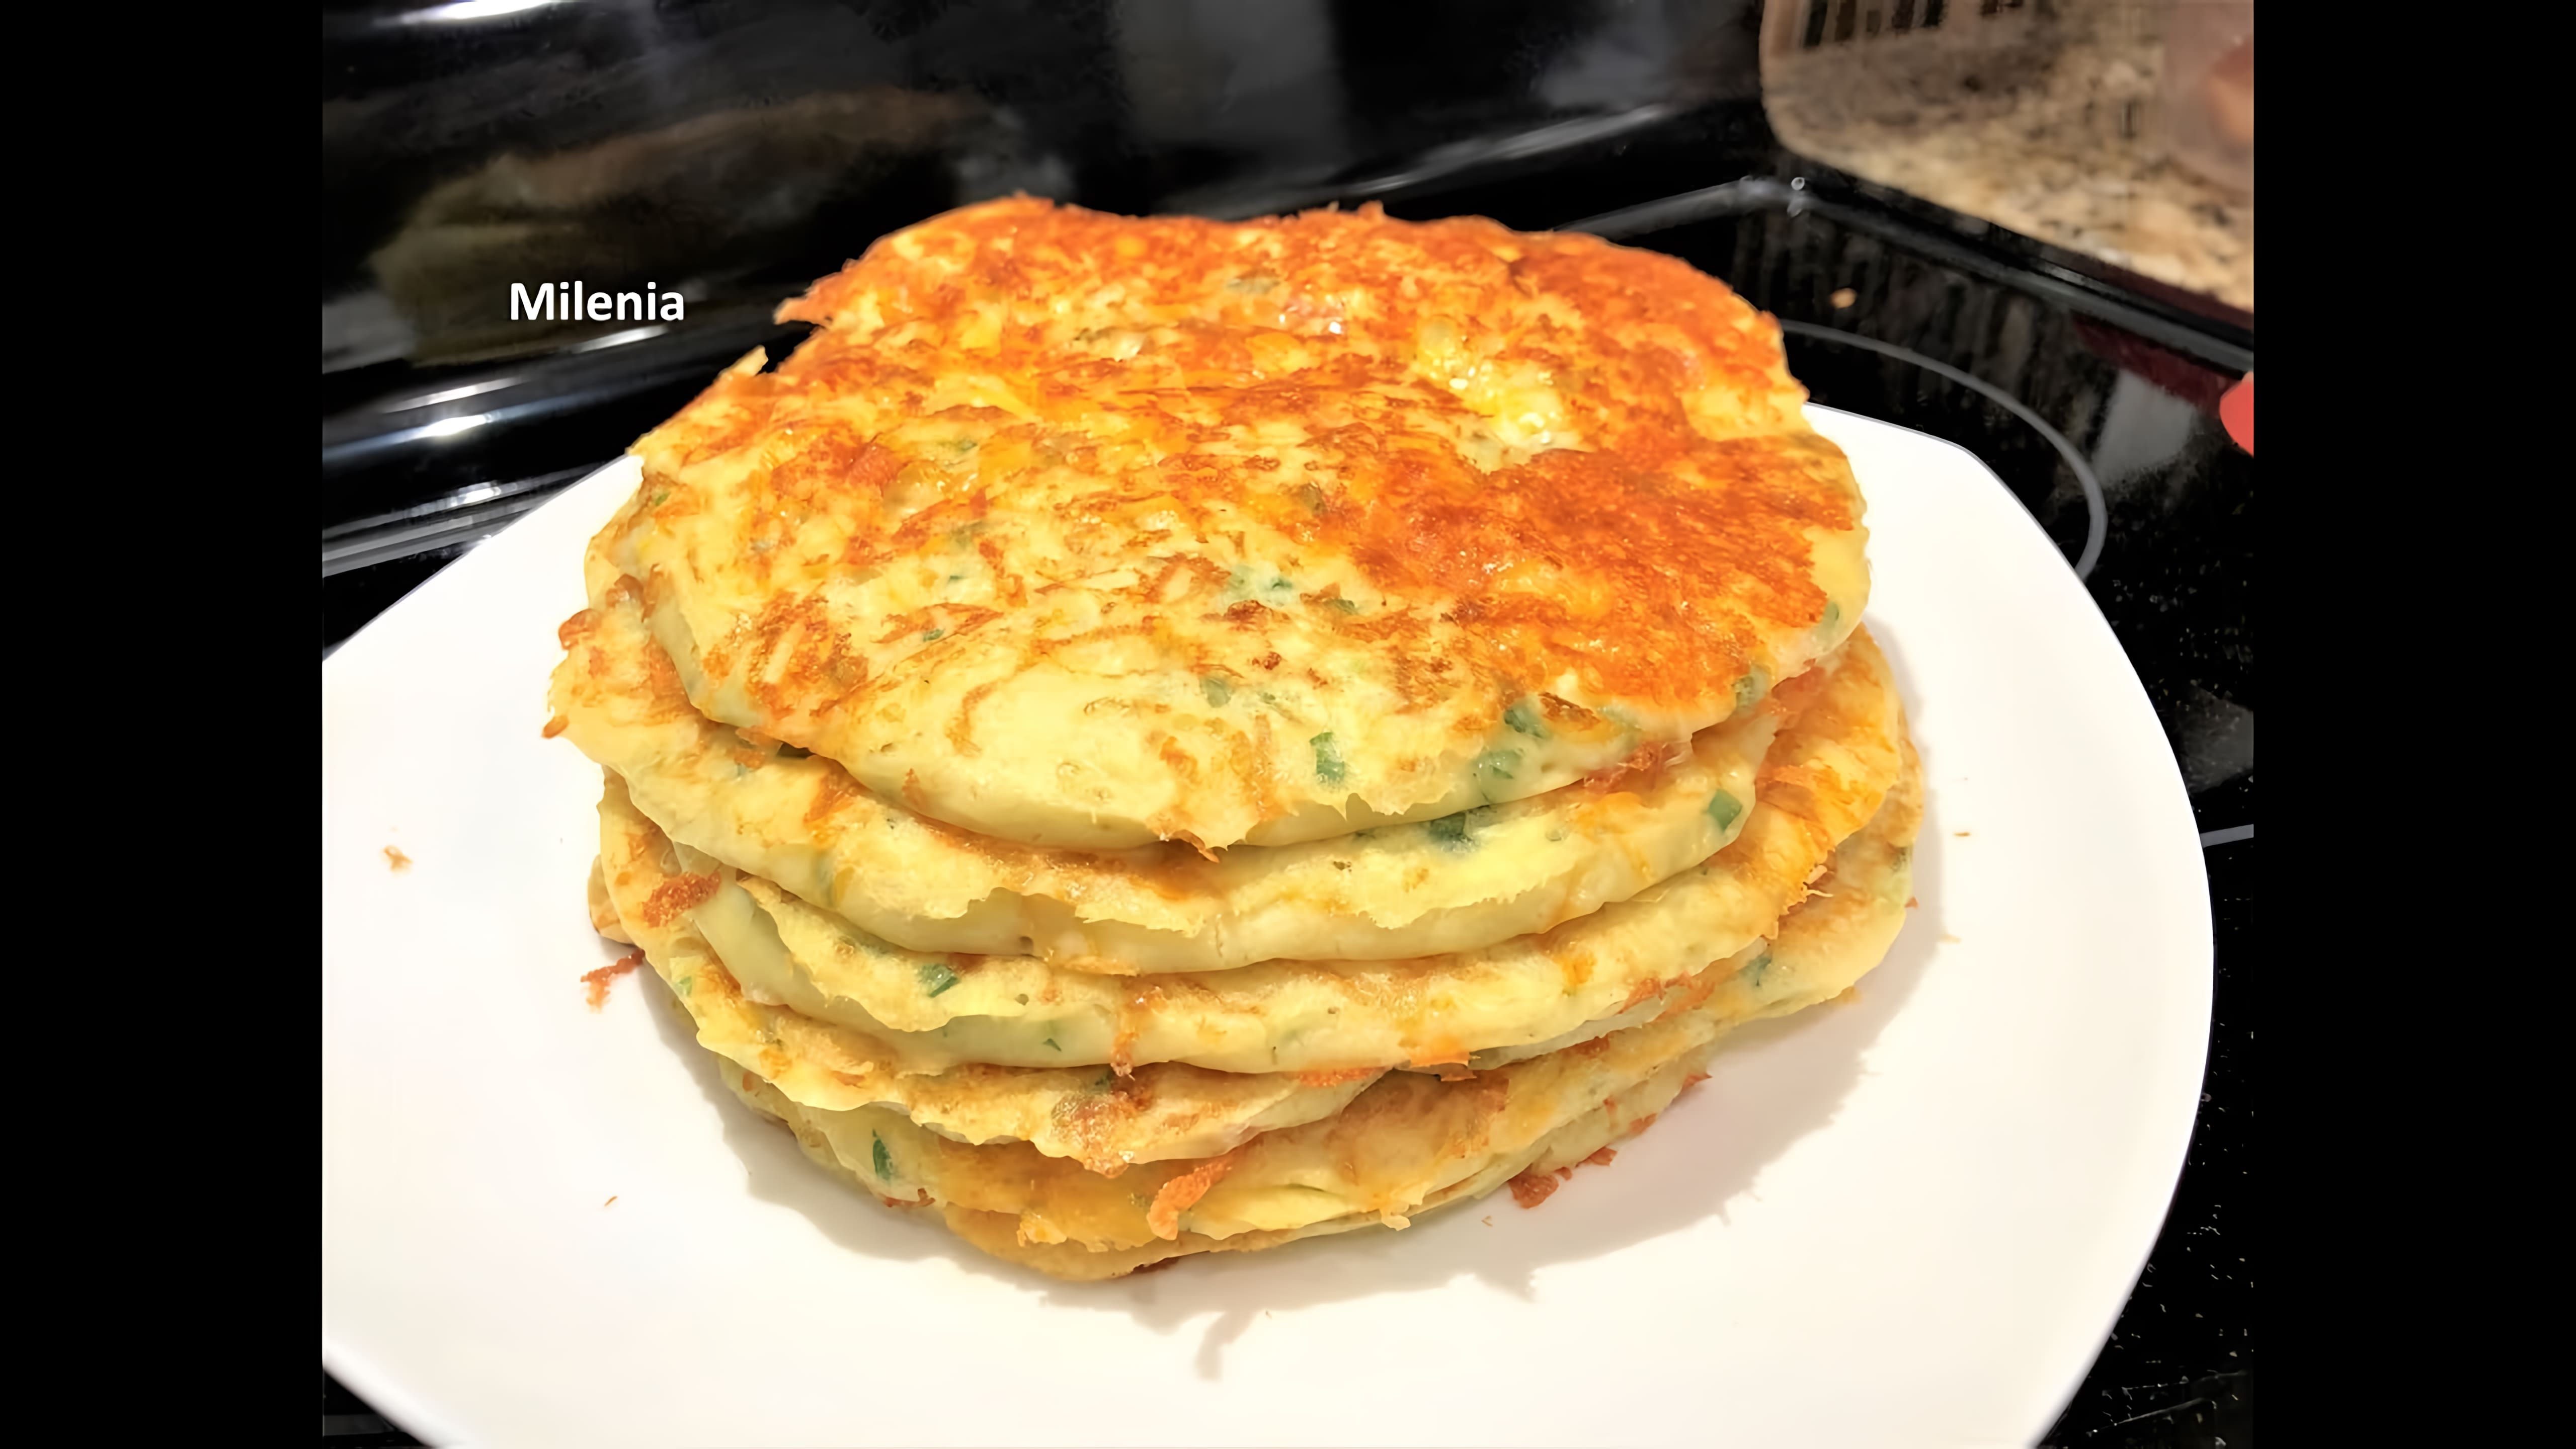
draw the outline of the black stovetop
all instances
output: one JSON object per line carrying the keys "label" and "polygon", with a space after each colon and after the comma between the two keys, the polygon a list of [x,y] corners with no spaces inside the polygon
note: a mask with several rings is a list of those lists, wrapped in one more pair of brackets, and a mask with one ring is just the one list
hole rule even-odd
{"label": "black stovetop", "polygon": [[[1582,228],[1686,258],[1783,320],[1791,367],[1819,402],[1930,433],[1965,446],[1993,468],[2075,564],[2138,671],[2172,742],[2204,833],[2217,935],[2214,1021],[2201,1114],[2165,1228],[2108,1344],[2045,1443],[2056,1445],[2245,1445],[2250,1442],[2254,1247],[2249,1226],[2252,1016],[2244,985],[2253,911],[2253,464],[2216,422],[2217,394],[2253,365],[2250,330],[2113,270],[1842,177],[1777,148],[1755,108],[1722,103],[1604,135],[1499,147],[1325,184],[1285,203],[1379,200],[1396,216],[1484,213],[1519,228]],[[324,653],[439,568],[623,448],[751,345],[795,337],[746,308],[710,312],[668,333],[485,367],[381,363],[324,378]],[[411,1443],[325,1376],[325,1444]]]}

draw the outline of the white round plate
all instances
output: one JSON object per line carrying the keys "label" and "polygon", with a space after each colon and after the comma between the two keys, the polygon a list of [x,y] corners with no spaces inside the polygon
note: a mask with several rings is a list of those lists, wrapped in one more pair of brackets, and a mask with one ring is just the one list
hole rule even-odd
{"label": "white round plate", "polygon": [[356,635],[323,665],[323,1363],[424,1440],[505,1445],[1164,1445],[2017,1444],[2045,1432],[2102,1343],[2163,1219],[2196,1108],[2209,1016],[2211,937],[2204,870],[2184,786],[2142,688],[2090,597],[2011,493],[1965,450],[1892,426],[1815,407],[1814,424],[1848,451],[1868,497],[1876,585],[1867,618],[1896,667],[1931,783],[1911,921],[1857,999],[1742,1032],[1656,1127],[1531,1211],[1502,1194],[1399,1232],[1371,1230],[1094,1286],[1059,1285],[1004,1266],[825,1177],[782,1132],[732,1101],[641,972],[593,1012],[579,977],[617,955],[585,918],[599,772],[564,742],[540,739],[557,624],[582,606],[580,550],[634,484],[632,460],[607,468],[444,571]]}

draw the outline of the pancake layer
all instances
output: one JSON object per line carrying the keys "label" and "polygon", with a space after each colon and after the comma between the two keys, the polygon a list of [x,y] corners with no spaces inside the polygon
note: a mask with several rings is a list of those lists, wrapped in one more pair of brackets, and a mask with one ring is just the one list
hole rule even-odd
{"label": "pancake layer", "polygon": [[1855,840],[1810,898],[1784,920],[1766,950],[1697,1002],[1668,1009],[1656,1019],[1510,1066],[1450,1079],[1400,1072],[1377,1078],[1333,1115],[1256,1135],[1220,1155],[1150,1163],[1110,1176],[1023,1144],[965,1145],[886,1108],[817,1109],[759,1070],[727,1066],[726,1083],[754,1107],[789,1124],[810,1155],[890,1204],[933,1207],[975,1246],[1058,1277],[1110,1277],[1193,1251],[1262,1249],[1307,1236],[1375,1225],[1402,1228],[1421,1213],[1477,1197],[1527,1171],[1554,1171],[1646,1127],[1699,1070],[1726,1030],[1748,1020],[1789,1013],[1842,994],[1881,959],[1903,922],[1910,889],[1910,801],[1919,800],[1919,779],[1911,773],[1885,826]]}
{"label": "pancake layer", "polygon": [[1552,792],[1429,821],[1289,847],[1239,847],[1214,860],[1174,843],[1105,852],[1032,847],[975,836],[872,793],[836,764],[712,722],[690,705],[644,625],[631,588],[616,589],[564,630],[570,646],[549,696],[575,746],[625,778],[637,804],[675,839],[734,868],[761,876],[882,941],[917,951],[1031,956],[1081,969],[1125,974],[1220,970],[1272,959],[1377,960],[1468,950],[1547,929],[1634,894],[1712,855],[1737,837],[1753,798],[1756,773],[1782,722],[1841,668],[1840,651],[1738,719]]}
{"label": "pancake layer", "polygon": [[1829,651],[1857,624],[1868,593],[1861,500],[1841,452],[1807,428],[1773,321],[1679,261],[1576,235],[1521,235],[1479,220],[1408,224],[1367,209],[1252,222],[1119,218],[1023,199],[973,206],[892,235],[780,313],[820,326],[773,370],[755,353],[639,444],[646,480],[612,552],[700,712],[836,760],[875,793],[994,839],[1089,848],[1293,843],[1535,795],[1721,722]]}

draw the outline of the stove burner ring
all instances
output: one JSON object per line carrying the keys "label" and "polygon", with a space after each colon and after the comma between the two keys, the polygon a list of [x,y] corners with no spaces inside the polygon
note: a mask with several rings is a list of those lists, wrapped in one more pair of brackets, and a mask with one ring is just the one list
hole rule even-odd
{"label": "stove burner ring", "polygon": [[1915,364],[1981,394],[2033,427],[2061,455],[2082,489],[2088,512],[2086,541],[2073,567],[2078,579],[2087,579],[2098,563],[2107,537],[2107,509],[2103,489],[2089,462],[2062,433],[2025,404],[1999,388],[1964,371],[1914,351],[1876,339],[1813,324],[1782,319],[1779,323],[1784,332],[1831,343],[1851,345]]}

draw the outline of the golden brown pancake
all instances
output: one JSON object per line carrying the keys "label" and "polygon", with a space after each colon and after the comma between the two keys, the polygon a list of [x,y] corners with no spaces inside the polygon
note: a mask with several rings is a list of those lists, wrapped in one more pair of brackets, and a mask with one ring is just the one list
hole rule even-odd
{"label": "golden brown pancake", "polygon": [[1175,842],[1104,852],[1028,846],[965,832],[874,794],[828,758],[799,755],[704,718],[686,699],[627,590],[615,589],[565,631],[571,646],[548,695],[574,745],[624,778],[637,805],[678,842],[778,884],[876,937],[915,951],[1025,956],[1115,974],[1223,970],[1276,958],[1377,960],[1469,950],[1551,927],[1629,897],[1727,846],[1745,824],[1758,768],[1795,695],[1832,674],[1847,646],[1757,706],[1677,747],[1537,796],[1434,820],[1286,847],[1234,846],[1215,861]]}
{"label": "golden brown pancake", "polygon": [[1520,235],[1478,219],[1407,224],[1368,209],[1254,222],[1118,218],[1021,198],[972,207],[895,234],[781,312],[821,327],[773,371],[751,357],[639,444],[646,477],[615,550],[689,696],[705,714],[836,760],[871,789],[933,818],[1006,840],[1094,848],[1296,842],[1538,794],[1719,722],[1835,647],[1857,622],[1868,591],[1859,495],[1840,451],[1806,428],[1773,322],[1683,262],[1578,235]]}

